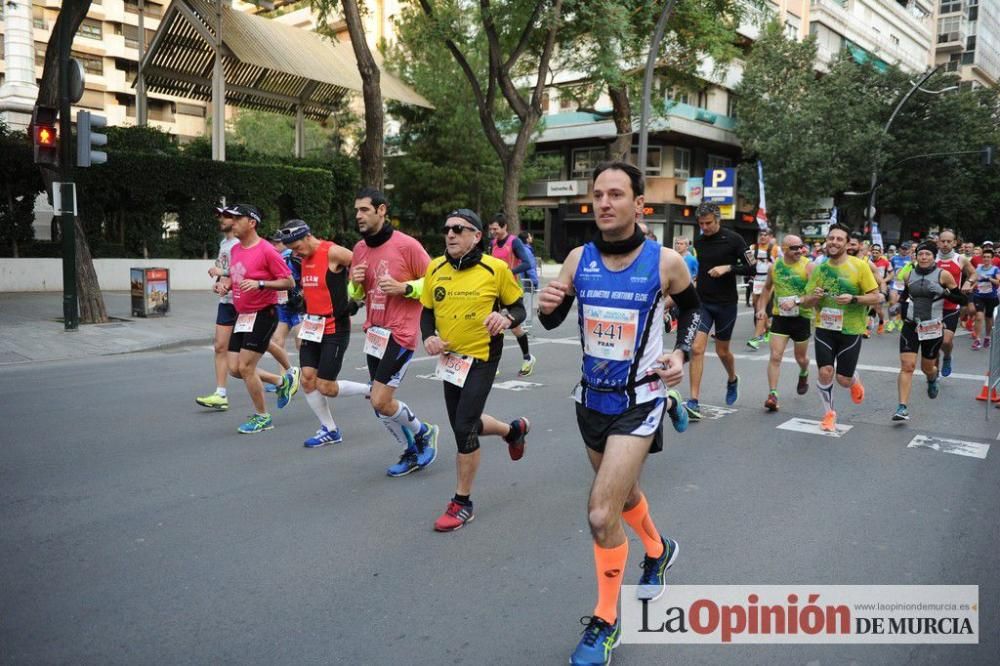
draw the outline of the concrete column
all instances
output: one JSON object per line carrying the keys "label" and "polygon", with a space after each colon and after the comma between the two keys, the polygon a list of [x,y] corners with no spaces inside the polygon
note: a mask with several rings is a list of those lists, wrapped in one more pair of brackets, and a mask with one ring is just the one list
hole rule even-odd
{"label": "concrete column", "polygon": [[145,126],[148,121],[148,116],[147,99],[144,79],[142,65],[145,54],[145,35],[144,20],[145,0],[138,0],[138,60],[139,66],[136,83],[137,119],[138,126]]}
{"label": "concrete column", "polygon": [[7,123],[12,129],[26,129],[30,122],[32,113],[38,94],[38,88],[35,82],[35,64],[32,13],[32,4],[26,1],[10,2],[4,1],[4,43],[5,81],[0,87],[0,119]]}
{"label": "concrete column", "polygon": [[218,161],[225,161],[225,86],[222,56],[223,34],[223,5],[222,0],[215,0],[216,17],[215,28],[214,60],[212,94],[212,159]]}
{"label": "concrete column", "polygon": [[305,154],[304,117],[304,113],[301,104],[296,107],[295,133],[294,156],[297,158],[304,158]]}

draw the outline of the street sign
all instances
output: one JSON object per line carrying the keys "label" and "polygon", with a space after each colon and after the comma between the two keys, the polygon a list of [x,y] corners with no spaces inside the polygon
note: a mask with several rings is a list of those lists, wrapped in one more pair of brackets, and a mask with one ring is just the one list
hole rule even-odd
{"label": "street sign", "polygon": [[703,200],[711,203],[732,205],[736,203],[736,169],[731,168],[715,169],[706,170],[704,179]]}

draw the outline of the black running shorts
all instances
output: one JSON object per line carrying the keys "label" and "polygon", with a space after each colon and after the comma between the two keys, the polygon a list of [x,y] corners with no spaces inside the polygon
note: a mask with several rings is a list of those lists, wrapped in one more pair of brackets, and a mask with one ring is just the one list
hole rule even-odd
{"label": "black running shorts", "polygon": [[445,402],[450,424],[455,435],[459,453],[470,454],[480,447],[479,436],[482,428],[481,420],[489,393],[493,385],[500,359],[498,358],[488,361],[474,360],[462,388],[448,382],[443,382]]}
{"label": "black running shorts", "polygon": [[714,325],[715,331],[715,338],[719,341],[727,341],[731,339],[738,312],[738,304],[718,304],[701,302],[701,319],[699,327],[699,331],[710,334]]}
{"label": "black running shorts", "polygon": [[853,377],[855,372],[861,349],[861,335],[851,335],[818,327],[815,332],[815,358],[818,367],[835,366],[836,374],[848,378]]}
{"label": "black running shorts", "polygon": [[[590,449],[598,453],[604,453],[608,437],[614,435],[624,435],[638,437],[651,437],[650,453],[661,452],[663,443],[662,424],[666,409],[667,398],[659,398],[634,406],[620,414],[605,414],[586,407],[580,403],[576,402],[576,411],[578,427],[585,444]],[[684,409],[679,404],[677,409]]]}
{"label": "black running shorts", "polygon": [[260,354],[267,351],[269,343],[278,323],[278,318],[276,306],[270,306],[257,312],[252,331],[238,333],[234,331],[230,338],[228,352],[238,352],[244,349]]}
{"label": "black running shorts", "polygon": [[366,355],[367,364],[371,381],[381,383],[392,388],[398,388],[404,376],[409,363],[413,356],[413,350],[401,348],[394,335],[390,335],[389,340],[384,354],[381,359],[372,355]]}
{"label": "black running shorts", "polygon": [[302,340],[299,352],[300,366],[317,369],[317,378],[326,381],[336,381],[342,368],[343,361],[349,342],[350,330],[326,334],[325,333],[320,343],[308,340]]}
{"label": "black running shorts", "polygon": [[811,319],[800,316],[781,316],[775,315],[772,319],[770,331],[771,335],[779,335],[791,338],[793,342],[798,343],[806,342],[810,338],[811,332]]}
{"label": "black running shorts", "polygon": [[910,353],[915,354],[919,352],[923,358],[931,360],[938,357],[943,340],[943,336],[932,339],[920,341],[916,329],[916,322],[905,320],[900,334],[899,343],[899,354]]}
{"label": "black running shorts", "polygon": [[218,305],[216,324],[220,326],[234,326],[237,319],[237,313],[233,304],[220,302]]}
{"label": "black running shorts", "polygon": [[959,323],[961,310],[957,309],[949,312],[945,312],[942,319],[944,327],[947,331],[956,332]]}

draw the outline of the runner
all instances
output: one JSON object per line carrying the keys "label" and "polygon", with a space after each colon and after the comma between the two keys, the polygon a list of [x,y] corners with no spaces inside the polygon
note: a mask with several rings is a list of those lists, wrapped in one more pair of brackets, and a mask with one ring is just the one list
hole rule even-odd
{"label": "runner", "polygon": [[991,344],[991,334],[993,323],[993,315],[995,308],[999,306],[997,288],[1000,283],[1000,268],[994,265],[992,261],[994,252],[992,247],[988,247],[983,250],[984,261],[976,268],[976,288],[973,297],[973,302],[976,313],[972,349],[989,348]]}
{"label": "runner", "polygon": [[829,227],[826,244],[828,260],[814,268],[799,307],[815,307],[815,355],[819,369],[818,388],[825,413],[820,426],[823,431],[836,431],[836,413],[834,409],[833,389],[834,375],[841,386],[850,389],[852,401],[859,405],[864,399],[864,387],[856,370],[861,347],[861,337],[866,327],[866,309],[881,300],[877,283],[867,262],[845,254],[850,240],[848,227],[836,222]]}
{"label": "runner", "polygon": [[530,424],[524,416],[506,424],[483,412],[501,357],[505,330],[517,326],[525,317],[521,289],[505,261],[484,254],[480,248],[483,230],[482,221],[474,211],[462,208],[448,214],[445,226],[446,254],[431,261],[425,275],[421,301],[423,307],[420,324],[424,347],[428,355],[439,356],[437,372],[443,381],[445,403],[457,446],[457,488],[444,513],[434,524],[435,531],[454,531],[474,519],[471,490],[480,462],[479,435],[498,435],[507,442],[509,456],[516,461],[522,457]]}
{"label": "runner", "polygon": [[383,193],[375,188],[364,188],[357,193],[355,203],[356,219],[363,238],[354,246],[354,260],[348,292],[353,300],[365,299],[366,320],[363,327],[366,333],[365,354],[371,382],[371,404],[378,418],[403,449],[398,462],[387,469],[388,476],[401,477],[430,465],[437,457],[438,426],[421,422],[407,404],[396,399],[395,393],[403,379],[416,347],[421,309],[420,301],[425,273],[431,258],[417,240],[397,230],[386,220],[388,203]]}
{"label": "runner", "polygon": [[[290,332],[294,337],[297,350],[300,346],[300,340],[297,336],[297,328],[301,322],[301,260],[294,255],[293,251],[285,246],[279,235],[275,234],[270,240],[289,268],[291,272],[295,285],[292,289],[278,292],[278,315],[279,319],[273,340],[281,349],[285,349],[286,340]],[[291,226],[293,221],[286,222],[284,226]]]}
{"label": "runner", "polygon": [[291,289],[294,285],[290,270],[270,243],[261,239],[256,230],[261,221],[261,215],[255,207],[245,204],[237,204],[223,209],[223,215],[233,220],[233,232],[239,242],[231,248],[231,274],[234,307],[238,315],[228,346],[228,362],[230,375],[243,379],[256,411],[238,430],[241,434],[253,434],[274,428],[272,418],[266,409],[262,379],[278,386],[278,408],[283,408],[299,388],[299,373],[296,367],[282,376],[273,375],[256,368],[261,356],[268,347],[277,324],[277,290]]}
{"label": "runner", "polygon": [[756,318],[754,336],[747,341],[747,346],[754,350],[759,349],[760,345],[769,340],[768,329],[769,320],[767,302],[761,303],[761,298],[766,281],[772,266],[779,256],[779,251],[769,230],[761,230],[758,234],[758,242],[750,247],[755,262],[754,267],[755,271],[752,284],[753,306],[757,313],[763,312],[765,316]]}
{"label": "runner", "polygon": [[797,235],[786,235],[782,241],[783,257],[773,263],[767,276],[756,314],[758,320],[767,318],[767,313],[761,310],[769,307],[773,296],[773,320],[771,328],[770,355],[768,370],[769,393],[764,404],[765,409],[772,412],[778,411],[778,386],[782,360],[789,338],[793,341],[795,361],[800,365],[796,391],[800,395],[807,393],[809,369],[808,343],[811,335],[810,311],[799,307],[813,267],[806,255],[807,247]]}
{"label": "runner", "polygon": [[347,297],[346,276],[352,257],[350,251],[332,242],[316,238],[303,220],[290,220],[276,235],[301,258],[302,294],[306,310],[298,335],[301,342],[300,350],[301,380],[307,403],[320,422],[320,427],[314,436],[304,441],[305,448],[315,448],[342,442],[343,436],[331,414],[328,398],[368,394],[368,384],[338,379],[346,350],[349,345],[351,305]]}
{"label": "runner", "polygon": [[900,330],[902,326],[900,302],[900,296],[905,286],[900,274],[904,267],[910,263],[912,244],[909,240],[900,244],[898,254],[893,255],[890,259],[892,277],[889,284],[889,319],[887,330]]}
{"label": "runner", "polygon": [[[975,270],[971,263],[954,250],[956,239],[955,233],[950,229],[943,229],[938,236],[937,243],[938,248],[937,265],[951,274],[964,293],[971,294],[974,285]],[[952,301],[945,301],[943,306],[945,331],[941,349],[942,354],[941,375],[946,378],[952,374],[952,360],[951,356],[954,342],[954,336],[958,326],[960,314],[960,306]]]}
{"label": "runner", "polygon": [[959,290],[952,274],[935,263],[938,246],[927,240],[918,246],[916,253],[916,264],[904,273],[905,288],[903,294],[904,323],[900,337],[900,371],[898,379],[899,405],[891,420],[904,421],[909,419],[908,405],[916,362],[917,351],[921,353],[921,368],[927,379],[928,398],[935,399],[939,392],[938,369],[938,357],[942,346],[944,330],[943,320],[946,302],[966,303],[967,297]]}
{"label": "runner", "polygon": [[231,291],[232,283],[230,273],[232,247],[238,243],[232,231],[233,220],[223,215],[224,207],[219,206],[214,209],[223,237],[220,241],[218,255],[214,266],[209,268],[208,274],[215,279],[214,290],[219,296],[219,300],[214,338],[214,362],[217,387],[214,393],[203,396],[196,397],[196,404],[221,411],[227,410],[229,406],[227,393],[228,365],[228,345],[237,316]]}
{"label": "runner", "polygon": [[733,230],[721,228],[721,215],[717,205],[703,202],[696,210],[696,217],[702,234],[694,243],[699,264],[696,287],[701,303],[700,328],[693,345],[690,363],[690,397],[685,406],[691,418],[700,419],[700,386],[704,369],[704,359],[709,333],[715,328],[715,350],[727,374],[725,403],[730,406],[737,401],[739,394],[739,379],[735,370],[735,360],[729,346],[736,320],[739,296],[736,285],[736,275],[752,275],[756,269],[748,261],[748,249],[741,236]]}
{"label": "runner", "polygon": [[[506,216],[502,213],[497,213],[489,226],[489,231],[492,237],[490,244],[490,254],[508,264],[517,280],[527,276],[528,271],[534,266],[533,257],[529,256],[523,243],[519,238],[508,233]],[[520,324],[511,329],[524,356],[518,377],[526,377],[531,375],[536,362],[535,357],[530,353],[527,333]]]}
{"label": "runner", "polygon": [[[622,519],[641,537],[645,550],[638,592],[640,599],[658,599],[665,589],[664,576],[678,556],[677,542],[660,535],[650,516],[649,505],[638,483],[646,455],[662,450],[662,417],[666,410],[679,433],[687,428],[687,416],[678,393],[666,387],[679,384],[698,324],[699,305],[686,265],[676,253],[644,238],[634,221],[634,211],[642,209],[644,184],[641,172],[629,163],[613,162],[598,166],[594,173],[594,211],[600,234],[596,240],[569,252],[558,279],[549,283],[540,294],[540,321],[547,330],[559,326],[570,311],[575,296],[579,298],[580,337],[583,348],[583,377],[575,392],[577,421],[595,477],[589,496],[589,520],[595,558],[598,598],[592,616],[583,618],[586,629],[570,660],[571,664],[608,664],[621,635],[617,607],[628,556],[628,543]],[[674,351],[664,353],[661,321],[664,295],[671,293],[681,309],[680,333]]]}
{"label": "runner", "polygon": [[[873,269],[874,274],[879,285],[879,291],[885,300],[888,296],[887,280],[891,279],[892,266],[888,258],[883,255],[881,246],[877,244],[872,244],[871,249],[871,254],[869,259]],[[879,336],[885,333],[885,320],[882,302],[873,307],[873,313],[877,316],[878,322],[876,331]]]}

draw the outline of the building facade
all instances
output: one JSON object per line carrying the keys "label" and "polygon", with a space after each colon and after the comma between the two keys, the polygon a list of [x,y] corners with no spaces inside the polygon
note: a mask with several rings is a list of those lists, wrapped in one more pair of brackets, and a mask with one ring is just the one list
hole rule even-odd
{"label": "building facade", "polygon": [[956,73],[961,77],[963,86],[996,86],[1000,81],[1000,3],[995,0],[936,0],[936,19],[935,64],[944,64],[947,70]]}

